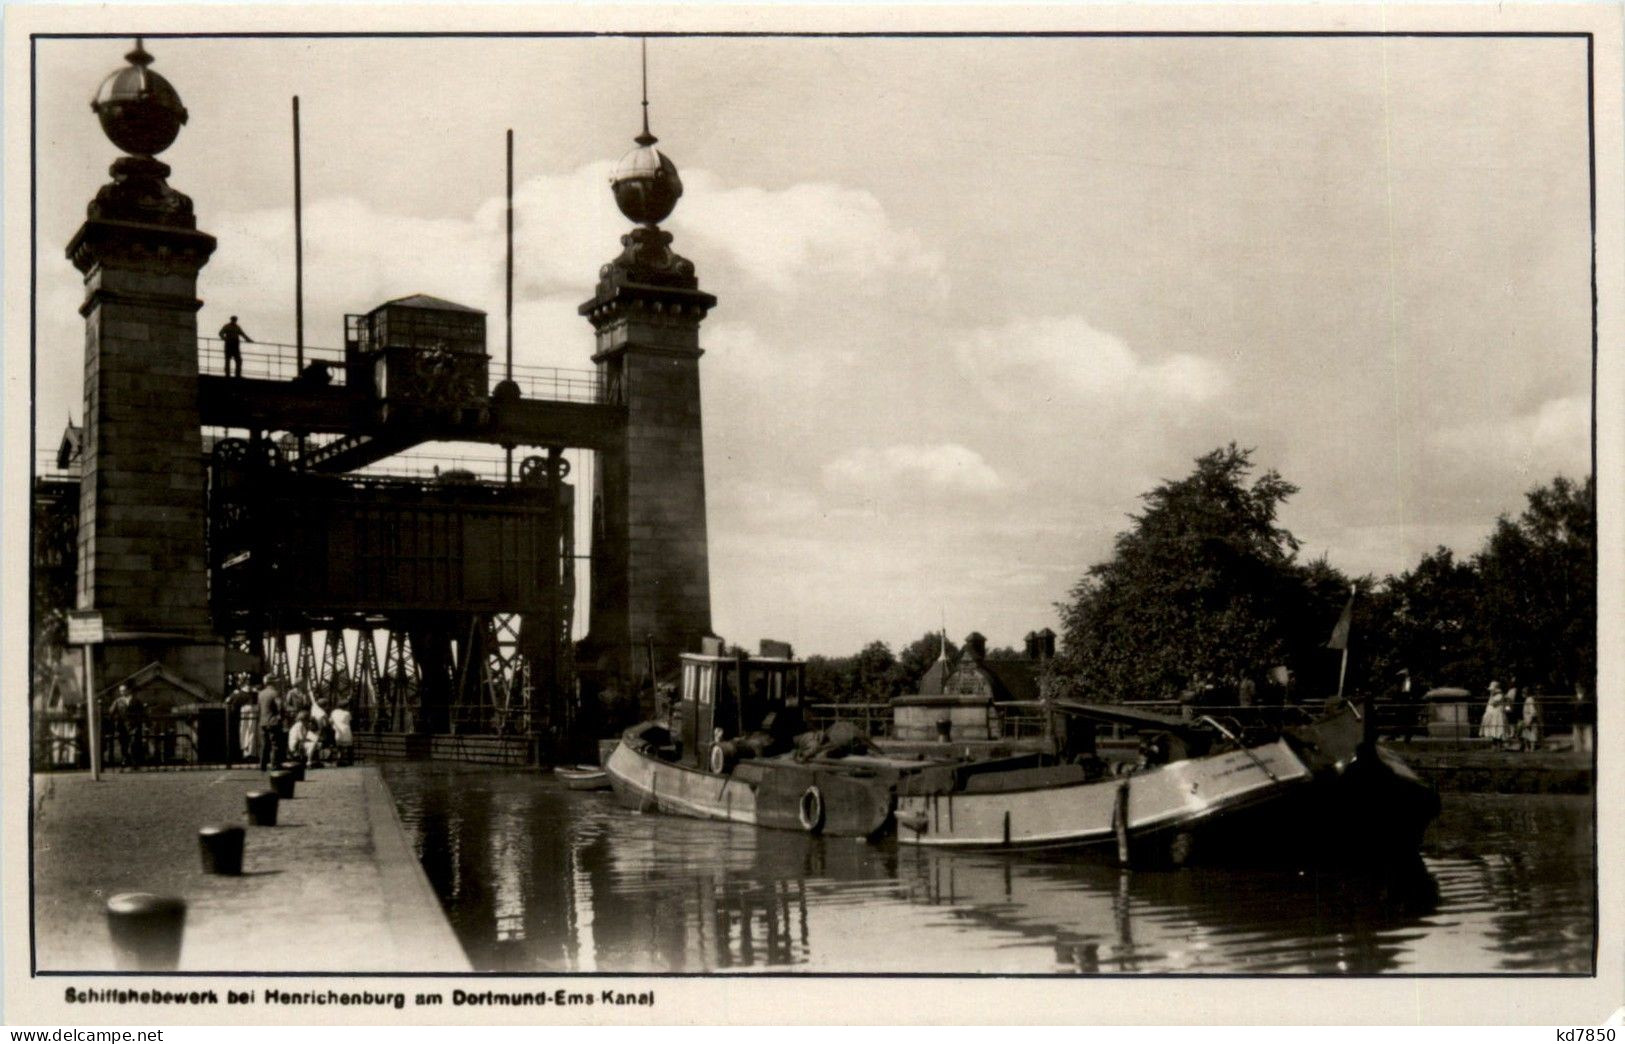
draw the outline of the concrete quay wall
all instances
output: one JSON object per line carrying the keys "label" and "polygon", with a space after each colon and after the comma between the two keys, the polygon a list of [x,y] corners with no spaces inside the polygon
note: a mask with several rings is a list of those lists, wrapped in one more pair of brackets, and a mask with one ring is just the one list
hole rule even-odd
{"label": "concrete quay wall", "polygon": [[1384,744],[1404,760],[1417,774],[1443,792],[1522,794],[1590,794],[1594,791],[1595,775],[1591,753],[1569,750],[1499,751],[1485,748],[1450,749],[1424,743],[1412,744]]}

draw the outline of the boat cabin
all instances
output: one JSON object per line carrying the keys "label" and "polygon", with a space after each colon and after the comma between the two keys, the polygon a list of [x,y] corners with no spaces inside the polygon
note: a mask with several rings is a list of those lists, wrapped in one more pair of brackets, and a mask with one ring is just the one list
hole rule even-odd
{"label": "boat cabin", "polygon": [[713,757],[712,748],[727,744],[726,762],[731,762],[740,746],[747,746],[760,755],[790,742],[801,729],[805,662],[794,658],[788,645],[763,641],[761,654],[686,653],[681,656],[682,672],[678,701],[672,709],[672,732],[679,746],[681,761],[696,767],[713,768],[719,759]]}

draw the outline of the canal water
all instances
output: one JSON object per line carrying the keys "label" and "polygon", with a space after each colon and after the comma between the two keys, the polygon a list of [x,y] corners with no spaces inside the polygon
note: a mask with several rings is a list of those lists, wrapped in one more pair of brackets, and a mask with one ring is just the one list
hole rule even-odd
{"label": "canal water", "polygon": [[1448,794],[1417,865],[1381,875],[1207,870],[1122,872],[1089,857],[938,853],[887,842],[875,844],[633,812],[620,807],[609,793],[570,792],[548,774],[429,762],[386,762],[383,769],[410,837],[475,970],[491,972],[872,972],[1110,974],[1592,972],[1594,907],[1591,798],[1573,796]]}

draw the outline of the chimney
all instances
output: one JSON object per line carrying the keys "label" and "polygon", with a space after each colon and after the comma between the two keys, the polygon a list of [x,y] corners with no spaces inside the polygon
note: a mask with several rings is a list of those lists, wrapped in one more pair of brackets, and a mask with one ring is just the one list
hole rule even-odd
{"label": "chimney", "polygon": [[1036,655],[1031,655],[1031,658],[1046,663],[1055,657],[1055,649],[1056,635],[1052,630],[1046,627],[1033,636]]}
{"label": "chimney", "polygon": [[1042,659],[1038,640],[1038,636],[1036,632],[1028,632],[1024,638],[1024,655],[1026,659],[1036,661]]}
{"label": "chimney", "polygon": [[973,632],[964,639],[964,646],[965,652],[974,663],[979,663],[986,659],[986,638],[978,632]]}

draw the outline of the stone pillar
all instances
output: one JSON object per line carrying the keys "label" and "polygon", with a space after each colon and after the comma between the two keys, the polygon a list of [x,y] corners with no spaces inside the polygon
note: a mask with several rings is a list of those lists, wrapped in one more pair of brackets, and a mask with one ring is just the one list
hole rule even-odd
{"label": "stone pillar", "polygon": [[595,361],[607,392],[627,409],[623,439],[599,455],[594,477],[592,575],[589,636],[583,643],[583,658],[626,691],[647,676],[647,641],[653,637],[657,673],[673,670],[681,651],[698,651],[700,639],[711,634],[707,530],[699,373],[699,326],[716,299],[698,290],[693,265],[670,250],[672,235],[654,227],[639,227],[623,237],[624,253],[603,269],[595,297],[580,307],[597,332]]}
{"label": "stone pillar", "polygon": [[198,411],[197,275],[215,247],[215,239],[196,230],[190,200],[167,186],[168,166],[149,157],[126,156],[113,164],[113,179],[89,206],[87,220],[68,245],[68,255],[84,277],[86,296],[80,311],[86,320],[84,442],[78,541],[77,605],[100,611],[112,641],[102,649],[96,684],[102,688],[155,660],[218,693],[224,682],[224,647],[211,633],[205,553],[205,479]]}

